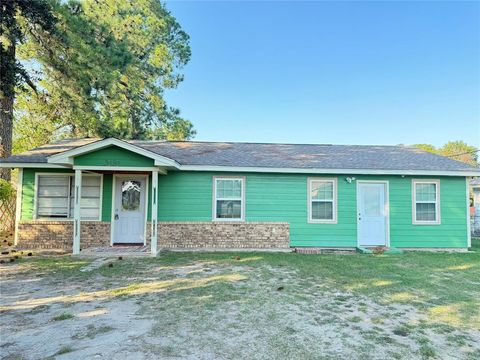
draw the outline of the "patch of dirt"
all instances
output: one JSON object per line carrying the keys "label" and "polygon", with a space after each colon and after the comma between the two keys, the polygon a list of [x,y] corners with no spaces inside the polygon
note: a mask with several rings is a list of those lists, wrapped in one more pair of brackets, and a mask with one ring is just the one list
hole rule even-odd
{"label": "patch of dirt", "polygon": [[163,266],[160,261],[138,271],[133,268],[131,274],[108,277],[102,276],[100,266],[90,264],[85,277],[63,279],[54,273],[44,274],[33,271],[24,271],[29,265],[25,263],[3,266],[2,273],[0,308],[4,309],[0,317],[0,358],[38,359],[52,357],[64,348],[70,351],[57,357],[63,359],[147,359],[151,358],[174,359],[300,359],[317,358],[320,354],[326,358],[373,359],[420,359],[433,355],[439,358],[473,359],[480,354],[480,331],[438,326],[412,305],[396,303],[379,303],[368,297],[336,289],[332,284],[300,276],[295,269],[287,266],[251,265],[248,261],[232,263],[209,261],[194,261],[178,266]]}

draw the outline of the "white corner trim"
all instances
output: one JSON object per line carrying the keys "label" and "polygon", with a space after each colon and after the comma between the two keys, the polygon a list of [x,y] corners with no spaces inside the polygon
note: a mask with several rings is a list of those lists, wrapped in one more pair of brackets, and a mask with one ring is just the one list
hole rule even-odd
{"label": "white corner trim", "polygon": [[15,216],[15,228],[14,241],[14,245],[17,246],[18,242],[18,226],[21,219],[22,205],[23,183],[23,169],[20,168],[17,175],[18,176],[17,183],[16,201]]}
{"label": "white corner trim", "polygon": [[[441,207],[440,200],[441,202],[440,193],[440,179],[412,179],[411,186],[412,215],[412,225],[441,225]],[[435,202],[436,216],[436,221],[420,221],[416,220],[416,184],[436,184],[436,198]]]}
{"label": "white corner trim", "polygon": [[113,246],[114,242],[114,235],[115,207],[116,187],[116,174],[112,174],[112,181],[111,192],[112,190],[111,197],[111,213],[110,232],[110,246]]}
{"label": "white corner trim", "polygon": [[[307,203],[308,215],[307,222],[313,224],[338,224],[338,178],[334,177],[335,178],[317,177],[307,177]],[[315,181],[331,182],[333,185],[333,219],[329,220],[313,219],[312,216],[312,209],[311,188],[311,184]]]}
{"label": "white corner trim", "polygon": [[[157,232],[158,210],[158,171],[152,171],[152,180],[151,203],[151,255],[156,257],[157,253]],[[148,199],[147,202],[148,204]]]}
{"label": "white corner trim", "polygon": [[145,175],[145,188],[146,186],[144,200],[145,201],[144,214],[144,229],[143,234],[144,246],[146,246],[147,240],[147,236],[146,238],[147,232],[148,210],[148,205],[150,193],[149,188],[149,175]]}
{"label": "white corner trim", "polygon": [[470,202],[469,183],[469,179],[470,178],[466,177],[466,208],[467,228],[467,247],[470,248],[471,246],[471,228],[470,209]]}
{"label": "white corner trim", "polygon": [[74,201],[74,218],[73,216],[74,221],[73,226],[73,241],[72,252],[74,256],[80,253],[81,229],[81,207],[82,185],[82,170],[76,170],[75,173]]}
{"label": "white corner trim", "polygon": [[153,159],[156,166],[171,166],[176,168],[180,165],[176,161],[140,147],[115,138],[107,138],[69,150],[50,156],[47,161],[53,164],[73,164],[73,157],[85,154],[111,146],[116,146],[152,159]]}

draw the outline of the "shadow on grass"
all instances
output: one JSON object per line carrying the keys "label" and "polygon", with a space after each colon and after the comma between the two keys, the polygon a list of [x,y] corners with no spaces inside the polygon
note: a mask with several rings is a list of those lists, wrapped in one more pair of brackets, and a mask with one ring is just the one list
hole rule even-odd
{"label": "shadow on grass", "polygon": [[0,312],[15,310],[19,310],[30,309],[38,306],[49,305],[56,303],[72,303],[105,300],[122,296],[132,296],[169,291],[178,291],[203,287],[219,282],[235,282],[248,279],[244,276],[239,274],[230,274],[228,275],[220,275],[197,279],[177,279],[161,281],[144,282],[136,283],[127,286],[98,291],[87,292],[74,295],[68,295],[30,299],[13,303],[14,304],[0,306]]}

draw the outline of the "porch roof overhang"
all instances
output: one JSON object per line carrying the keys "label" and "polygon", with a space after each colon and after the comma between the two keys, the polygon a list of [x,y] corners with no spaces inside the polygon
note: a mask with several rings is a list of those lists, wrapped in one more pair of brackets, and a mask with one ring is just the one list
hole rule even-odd
{"label": "porch roof overhang", "polygon": [[47,164],[82,170],[98,170],[108,168],[105,166],[74,166],[74,158],[78,156],[83,155],[103,149],[111,146],[115,146],[151,159],[154,161],[155,167],[144,168],[132,167],[119,167],[111,166],[112,170],[133,171],[147,171],[158,170],[158,167],[162,167],[168,169],[178,169],[181,165],[174,160],[137,146],[115,138],[109,138],[101,140],[50,156],[47,160]]}

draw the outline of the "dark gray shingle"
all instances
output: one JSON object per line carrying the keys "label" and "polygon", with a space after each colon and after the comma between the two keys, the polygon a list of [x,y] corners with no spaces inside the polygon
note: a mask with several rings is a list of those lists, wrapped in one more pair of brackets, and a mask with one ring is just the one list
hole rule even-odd
{"label": "dark gray shingle", "polygon": [[[478,168],[473,168],[467,164],[410,147],[398,146],[336,145],[249,143],[217,142],[199,142],[195,141],[177,142],[155,141],[127,141],[130,143],[163,156],[173,159],[182,165],[202,165],[219,166],[252,167],[290,168],[313,169],[360,169],[393,170],[478,171]],[[14,156],[3,161],[19,163],[26,162],[45,163],[48,156],[99,140],[100,139],[71,139],[48,145]]]}

